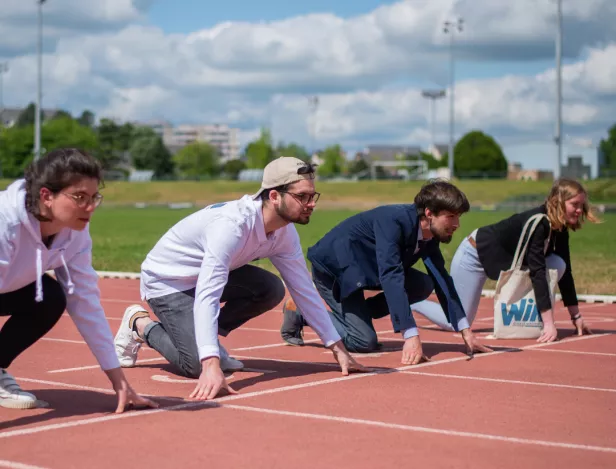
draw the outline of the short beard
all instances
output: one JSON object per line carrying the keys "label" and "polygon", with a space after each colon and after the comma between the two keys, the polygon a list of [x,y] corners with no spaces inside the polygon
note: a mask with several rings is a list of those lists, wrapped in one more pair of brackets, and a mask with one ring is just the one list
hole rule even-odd
{"label": "short beard", "polygon": [[453,236],[451,235],[446,235],[437,231],[433,226],[431,220],[430,221],[430,225],[429,227],[432,234],[434,238],[435,238],[440,242],[438,243],[449,244],[452,240]]}

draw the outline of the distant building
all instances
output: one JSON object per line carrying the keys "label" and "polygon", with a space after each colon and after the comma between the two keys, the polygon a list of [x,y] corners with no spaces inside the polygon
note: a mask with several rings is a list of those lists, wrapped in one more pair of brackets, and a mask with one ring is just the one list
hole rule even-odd
{"label": "distant building", "polygon": [[580,180],[588,180],[592,178],[590,165],[585,165],[583,161],[583,157],[578,155],[573,156],[569,156],[567,166],[561,166],[561,173],[562,177],[566,177],[575,179]]}
{"label": "distant building", "polygon": [[171,153],[175,153],[185,146],[195,142],[206,142],[212,145],[218,149],[220,154],[220,162],[224,163],[230,160],[239,159],[240,153],[240,146],[237,133],[238,129],[222,124],[198,125],[184,125],[174,126],[170,123],[165,121],[151,121],[138,124],[152,128],[157,134],[161,136],[165,145],[169,149]]}
{"label": "distant building", "polygon": [[554,175],[552,171],[548,171],[535,169],[525,170],[523,169],[521,164],[516,162],[517,163],[509,163],[508,168],[508,172],[507,179],[512,180],[530,181],[549,180],[553,180]]}

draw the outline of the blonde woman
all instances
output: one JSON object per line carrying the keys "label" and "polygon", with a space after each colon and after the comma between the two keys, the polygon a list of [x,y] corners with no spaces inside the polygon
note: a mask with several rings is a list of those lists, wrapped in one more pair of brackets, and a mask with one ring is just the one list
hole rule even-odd
{"label": "blonde woman", "polygon": [[[579,311],[577,295],[570,261],[569,232],[579,230],[587,219],[595,224],[599,221],[590,208],[587,192],[579,182],[565,177],[555,181],[544,204],[491,225],[484,226],[474,231],[462,241],[452,260],[451,275],[470,324],[476,316],[482,289],[487,279],[497,280],[501,272],[510,268],[522,230],[527,220],[535,214],[542,213],[547,215],[537,227],[531,238],[523,266],[529,270],[537,304],[544,326],[538,342],[551,342],[557,339],[553,308],[545,269],[558,269],[558,285],[563,300],[578,335],[591,334]],[[446,330],[453,330],[439,304],[428,300],[412,304],[411,308]]]}

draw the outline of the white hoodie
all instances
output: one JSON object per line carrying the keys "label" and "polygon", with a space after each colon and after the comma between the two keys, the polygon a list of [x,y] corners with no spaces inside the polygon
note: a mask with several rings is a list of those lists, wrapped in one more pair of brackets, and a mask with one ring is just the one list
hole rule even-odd
{"label": "white hoodie", "polygon": [[82,231],[65,229],[56,235],[50,248],[46,247],[41,238],[39,221],[25,210],[25,180],[18,180],[10,185],[5,191],[0,191],[0,294],[15,291],[36,281],[36,302],[43,301],[43,296],[41,276],[48,270],[54,270],[57,278],[65,291],[67,302],[67,310],[73,321],[103,370],[120,367],[114,348],[113,336],[100,301],[100,292],[98,288],[98,277],[91,264],[92,241],[87,228]]}

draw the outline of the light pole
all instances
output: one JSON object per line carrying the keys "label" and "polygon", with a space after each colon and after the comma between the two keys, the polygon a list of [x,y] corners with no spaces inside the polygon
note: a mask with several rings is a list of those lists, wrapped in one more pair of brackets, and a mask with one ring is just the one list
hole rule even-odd
{"label": "light pole", "polygon": [[456,30],[460,33],[463,29],[463,18],[459,18],[455,21],[445,21],[443,29],[445,33],[450,35],[450,85],[451,89],[450,96],[450,138],[448,154],[449,154],[448,163],[450,175],[450,178],[453,179],[454,173],[454,143],[455,121],[455,111],[454,106],[455,94],[454,43],[454,38]]}
{"label": "light pole", "polygon": [[[4,124],[4,115],[3,92],[3,76],[8,70],[8,63],[4,62],[0,64],[0,132],[3,132]],[[0,178],[3,177],[2,163],[2,159],[0,157]],[[1,145],[1,140],[0,143]]]}
{"label": "light pole", "polygon": [[430,99],[431,105],[431,134],[432,146],[434,147],[436,146],[435,135],[436,105],[436,100],[437,100],[446,96],[446,90],[422,90],[422,96],[426,98]]}
{"label": "light pole", "polygon": [[309,100],[310,109],[312,113],[313,120],[312,125],[311,140],[312,152],[311,159],[315,155],[316,149],[316,143],[317,121],[317,111],[319,103],[319,96],[312,96],[308,98]]}
{"label": "light pole", "polygon": [[2,116],[4,112],[3,95],[3,77],[4,73],[8,72],[8,64],[7,62],[3,62],[1,63],[0,64],[0,126],[4,125],[3,124]]}
{"label": "light pole", "polygon": [[557,32],[555,44],[556,54],[556,79],[557,83],[556,92],[556,113],[557,117],[556,128],[556,134],[554,138],[557,148],[557,161],[555,175],[555,179],[560,178],[562,159],[562,0],[556,0],[557,6]]}
{"label": "light pole", "polygon": [[40,158],[41,148],[41,118],[42,72],[42,7],[46,0],[37,0],[38,14],[38,29],[37,52],[37,96],[36,100],[35,125],[34,159],[37,160]]}

